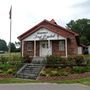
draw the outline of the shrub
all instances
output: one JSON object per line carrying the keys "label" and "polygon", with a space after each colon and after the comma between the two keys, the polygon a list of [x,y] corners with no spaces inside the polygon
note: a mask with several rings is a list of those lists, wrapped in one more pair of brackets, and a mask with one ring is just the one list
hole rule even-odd
{"label": "shrub", "polygon": [[14,70],[12,69],[8,69],[7,72],[7,74],[13,74],[14,72]]}
{"label": "shrub", "polygon": [[64,71],[59,74],[61,76],[68,76],[69,73]]}
{"label": "shrub", "polygon": [[19,55],[12,55],[11,58],[12,61],[19,61],[23,58]]}
{"label": "shrub", "polygon": [[77,66],[73,68],[73,72],[76,73],[82,73],[86,72],[86,68],[84,67]]}
{"label": "shrub", "polygon": [[47,60],[46,64],[49,65],[53,65],[54,66],[58,64],[65,64],[65,59],[61,57],[52,55],[51,56],[47,56],[46,59]]}
{"label": "shrub", "polygon": [[86,72],[90,72],[90,66],[86,66],[85,68]]}
{"label": "shrub", "polygon": [[40,74],[40,76],[46,76],[46,72],[45,71],[41,71]]}
{"label": "shrub", "polygon": [[63,68],[62,70],[66,72],[71,73],[72,72],[72,68],[67,66],[68,67]]}
{"label": "shrub", "polygon": [[87,59],[87,63],[86,61],[87,66],[90,66],[90,59]]}
{"label": "shrub", "polygon": [[10,65],[11,64],[5,63],[4,64],[0,64],[0,69],[4,70],[4,71],[8,69]]}
{"label": "shrub", "polygon": [[66,64],[69,65],[74,65],[75,64],[75,60],[74,57],[71,57],[69,56],[66,61]]}
{"label": "shrub", "polygon": [[4,56],[0,56],[0,63],[2,64],[6,63],[9,59],[9,58]]}
{"label": "shrub", "polygon": [[25,63],[31,63],[33,58],[31,57],[26,56],[21,59],[23,59],[22,62]]}
{"label": "shrub", "polygon": [[3,73],[3,70],[0,69],[0,73]]}
{"label": "shrub", "polygon": [[81,65],[85,63],[85,60],[83,56],[77,56],[76,55],[75,60],[76,65]]}
{"label": "shrub", "polygon": [[58,72],[56,71],[52,71],[48,74],[50,74],[50,76],[58,76]]}

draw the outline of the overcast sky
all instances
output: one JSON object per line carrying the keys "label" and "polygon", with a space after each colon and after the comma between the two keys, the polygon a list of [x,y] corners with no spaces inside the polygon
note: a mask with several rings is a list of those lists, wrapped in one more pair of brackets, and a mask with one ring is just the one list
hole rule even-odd
{"label": "overcast sky", "polygon": [[26,31],[43,20],[43,19],[52,20],[50,19],[55,19],[58,24],[64,27],[65,27],[65,26],[69,21],[74,20],[85,18],[90,19],[90,0],[0,0],[0,39],[4,39],[5,41],[9,42],[9,37],[10,25],[9,14],[11,4],[12,6],[12,42],[19,41],[17,40],[17,36],[18,36]]}

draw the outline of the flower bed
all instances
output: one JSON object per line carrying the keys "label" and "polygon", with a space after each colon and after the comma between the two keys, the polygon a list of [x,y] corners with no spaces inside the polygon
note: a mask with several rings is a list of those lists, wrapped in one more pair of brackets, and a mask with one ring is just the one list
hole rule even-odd
{"label": "flower bed", "polygon": [[36,79],[39,80],[70,80],[79,79],[83,78],[90,77],[90,72],[84,72],[86,73],[77,74],[73,74],[66,76],[51,76],[53,77],[49,76],[40,76]]}
{"label": "flower bed", "polygon": [[0,74],[0,78],[13,78],[16,77],[12,74],[8,74],[6,75],[4,74]]}

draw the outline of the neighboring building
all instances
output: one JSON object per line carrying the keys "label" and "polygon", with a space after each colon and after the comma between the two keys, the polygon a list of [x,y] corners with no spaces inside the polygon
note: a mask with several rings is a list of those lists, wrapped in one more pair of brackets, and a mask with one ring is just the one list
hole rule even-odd
{"label": "neighboring building", "polygon": [[90,45],[86,46],[88,47],[88,54],[90,54]]}
{"label": "neighboring building", "polygon": [[78,47],[78,55],[87,54],[88,54],[88,49],[86,45],[80,44]]}
{"label": "neighboring building", "polygon": [[78,53],[79,55],[83,54],[83,48],[84,47],[80,46],[78,48]]}
{"label": "neighboring building", "polygon": [[[44,20],[29,30],[24,33],[17,38],[21,41],[22,55],[24,57],[34,57],[38,56],[43,57],[49,55],[53,55],[66,57],[68,56],[77,55],[78,53],[79,37],[79,35],[71,30],[66,29],[60,26],[52,19],[51,21],[45,20]],[[81,50],[79,53],[81,54]]]}

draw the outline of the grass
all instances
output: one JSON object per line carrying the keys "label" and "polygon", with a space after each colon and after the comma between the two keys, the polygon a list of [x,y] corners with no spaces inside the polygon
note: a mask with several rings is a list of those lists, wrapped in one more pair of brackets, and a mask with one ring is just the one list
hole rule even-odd
{"label": "grass", "polygon": [[88,85],[90,85],[90,77],[88,78],[79,79],[73,80],[65,80],[61,81],[57,80],[48,81],[44,81],[34,80],[26,79],[12,78],[4,78],[0,79],[0,83],[2,84],[11,83],[52,83],[63,84],[67,84],[78,83]]}
{"label": "grass", "polygon": [[56,81],[52,81],[50,82],[62,83],[67,84],[78,83],[88,85],[90,85],[90,76],[89,78],[85,78],[73,80],[68,80],[58,81],[60,80]]}
{"label": "grass", "polygon": [[1,78],[0,81],[1,84],[14,83],[31,83],[36,82],[38,81],[25,79],[13,78]]}
{"label": "grass", "polygon": [[[3,54],[0,54],[0,56],[9,56],[10,54],[10,53],[7,52]],[[16,55],[20,55],[20,53],[16,53],[18,52],[14,53],[11,53],[11,55],[11,56]]]}
{"label": "grass", "polygon": [[90,59],[90,54],[87,54],[83,56],[86,57],[84,58]]}

